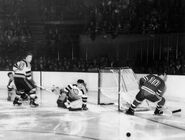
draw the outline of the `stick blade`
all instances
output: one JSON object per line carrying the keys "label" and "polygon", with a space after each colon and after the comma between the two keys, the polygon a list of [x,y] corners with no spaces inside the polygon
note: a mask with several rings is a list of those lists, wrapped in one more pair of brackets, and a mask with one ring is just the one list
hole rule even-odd
{"label": "stick blade", "polygon": [[114,103],[101,103],[98,105],[114,105]]}
{"label": "stick blade", "polygon": [[175,109],[177,110],[173,110],[172,113],[176,113],[181,112],[181,109]]}
{"label": "stick blade", "polygon": [[134,111],[138,112],[142,112],[149,111],[151,110],[148,108],[138,108]]}

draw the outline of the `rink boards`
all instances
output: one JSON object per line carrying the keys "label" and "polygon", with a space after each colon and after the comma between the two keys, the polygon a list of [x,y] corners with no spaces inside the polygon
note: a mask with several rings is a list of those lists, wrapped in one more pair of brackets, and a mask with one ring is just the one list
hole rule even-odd
{"label": "rink boards", "polygon": [[[43,139],[52,140],[59,140],[63,139],[68,140],[107,140],[125,140],[129,139],[134,140],[155,140],[172,140],[176,139],[181,140],[185,140],[185,102],[184,97],[185,95],[183,83],[185,83],[185,79],[184,76],[168,76],[167,85],[167,90],[165,94],[167,100],[166,104],[171,110],[181,108],[182,111],[171,116],[154,116],[153,111],[141,112],[136,113],[135,116],[129,116],[122,113],[118,112],[116,107],[112,106],[97,106],[97,81],[98,76],[97,73],[91,73],[49,72],[34,72],[34,80],[39,84],[46,86],[50,86],[50,84],[60,85],[62,86],[70,82],[73,83],[76,79],[81,78],[85,80],[90,90],[89,92],[88,105],[89,111],[80,112],[71,112],[65,109],[58,108],[56,104],[57,96],[42,90],[38,90],[37,93],[40,105],[38,108],[30,108],[29,105],[24,105],[20,107],[16,107],[12,105],[12,102],[7,102],[6,99],[7,95],[6,86],[8,78],[7,78],[6,72],[1,72],[0,99],[0,139],[7,140],[26,140],[24,139],[33,140],[45,140]],[[129,138],[125,136],[127,132],[131,132],[131,137]],[[143,75],[137,75],[138,77]]]}

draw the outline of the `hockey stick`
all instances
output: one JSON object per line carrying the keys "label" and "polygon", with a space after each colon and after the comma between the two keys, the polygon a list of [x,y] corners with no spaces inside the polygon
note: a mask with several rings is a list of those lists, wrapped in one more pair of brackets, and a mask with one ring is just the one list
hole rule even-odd
{"label": "hockey stick", "polygon": [[42,86],[36,85],[37,87],[43,90],[45,90],[49,92],[50,92],[52,91]]}
{"label": "hockey stick", "polygon": [[114,103],[101,103],[98,105],[114,105]]}
{"label": "hockey stick", "polygon": [[50,90],[51,89],[44,88],[46,87],[36,85],[37,87],[48,92],[53,94],[57,95],[59,94],[55,92]]}
{"label": "hockey stick", "polygon": [[182,111],[181,109],[170,110],[165,104],[162,110],[164,115],[171,116],[174,114]]}
{"label": "hockey stick", "polygon": [[[170,110],[165,104],[162,108],[163,114],[160,114],[164,116],[169,116],[170,117],[174,114],[182,111],[181,110],[181,109]],[[148,104],[148,108],[149,110],[147,111],[155,109],[151,106],[150,105],[148,102],[147,106]]]}
{"label": "hockey stick", "polygon": [[175,113],[181,112],[181,109],[177,109],[172,111],[173,115]]}

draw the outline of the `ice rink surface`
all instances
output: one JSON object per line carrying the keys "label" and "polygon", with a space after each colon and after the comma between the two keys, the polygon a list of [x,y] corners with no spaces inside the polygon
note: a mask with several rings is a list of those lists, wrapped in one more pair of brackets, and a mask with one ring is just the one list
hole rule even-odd
{"label": "ice rink surface", "polygon": [[[6,89],[0,89],[0,140],[185,140],[185,100],[181,99],[167,98],[166,105],[172,110],[180,108],[182,109],[182,111],[171,116],[154,116],[152,111],[141,112],[137,112],[134,116],[125,115],[124,113],[118,112],[116,108],[112,106],[97,106],[97,92],[89,92],[89,96],[88,111],[81,111],[71,112],[65,109],[58,108],[56,104],[57,96],[48,92],[44,91],[37,91],[40,105],[38,108],[32,108],[26,103],[21,106],[13,106],[12,102],[6,101],[7,95]],[[127,132],[131,133],[130,137],[125,136]]]}

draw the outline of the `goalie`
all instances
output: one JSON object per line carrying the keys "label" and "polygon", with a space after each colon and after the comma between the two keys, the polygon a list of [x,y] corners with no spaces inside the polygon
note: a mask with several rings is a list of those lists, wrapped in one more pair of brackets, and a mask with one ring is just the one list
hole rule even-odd
{"label": "goalie", "polygon": [[164,106],[165,102],[165,97],[164,99],[163,95],[165,91],[165,82],[167,78],[167,77],[166,73],[162,72],[164,73],[158,73],[158,76],[156,76],[152,74],[150,74],[140,79],[140,90],[137,94],[134,101],[133,102],[130,106],[128,110],[127,109],[126,114],[133,115],[134,115],[134,111],[137,107],[140,104],[146,99],[152,102],[158,103],[157,104],[156,108],[154,112],[155,115],[159,115],[163,114],[162,107]]}
{"label": "goalie", "polygon": [[69,85],[63,89],[58,89],[56,88],[52,91],[55,92],[59,92],[60,94],[58,100],[57,98],[57,103],[58,107],[67,108],[71,111],[82,110],[88,110],[87,106],[86,102],[87,104],[87,91],[88,91],[86,87],[86,85],[84,81],[85,80],[80,79],[78,81],[77,79],[77,84]]}

